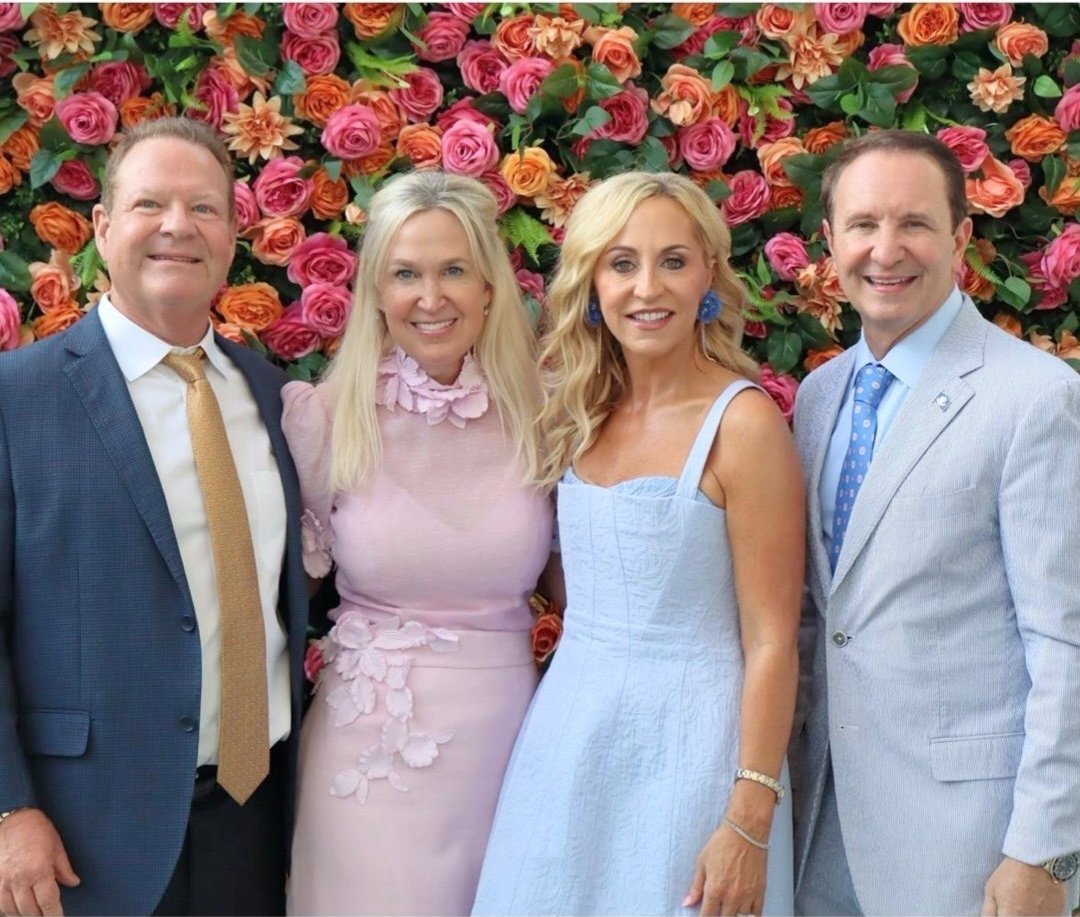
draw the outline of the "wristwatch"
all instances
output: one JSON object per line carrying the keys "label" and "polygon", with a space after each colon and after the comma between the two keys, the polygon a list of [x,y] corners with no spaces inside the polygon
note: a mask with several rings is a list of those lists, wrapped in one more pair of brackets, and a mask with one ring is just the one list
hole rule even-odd
{"label": "wristwatch", "polygon": [[[1071,853],[1048,860],[1041,865],[1056,883],[1064,882],[1073,878],[1080,868],[1080,853]],[[0,816],[1,821],[3,816]]]}

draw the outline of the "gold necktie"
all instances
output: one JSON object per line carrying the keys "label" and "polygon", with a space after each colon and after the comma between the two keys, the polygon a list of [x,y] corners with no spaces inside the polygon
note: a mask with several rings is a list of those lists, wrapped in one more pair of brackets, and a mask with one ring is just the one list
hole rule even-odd
{"label": "gold necktie", "polygon": [[243,804],[268,774],[268,703],[265,631],[254,554],[244,498],[217,399],[202,367],[204,353],[201,348],[189,355],[170,353],[162,362],[187,382],[186,411],[197,473],[203,495],[215,569],[220,611],[221,643],[221,696],[218,782],[236,802]]}

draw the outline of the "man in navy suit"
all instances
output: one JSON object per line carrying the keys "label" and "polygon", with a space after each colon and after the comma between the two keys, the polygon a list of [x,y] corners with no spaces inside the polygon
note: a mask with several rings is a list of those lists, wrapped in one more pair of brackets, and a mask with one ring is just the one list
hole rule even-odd
{"label": "man in navy suit", "polygon": [[[294,469],[279,428],[281,373],[258,356],[215,335],[209,321],[211,299],[224,283],[234,254],[235,220],[231,160],[216,134],[198,122],[172,118],[137,125],[114,148],[94,221],[97,246],[108,265],[113,287],[97,308],[65,333],[0,358],[0,912],[7,914],[267,914],[283,912],[306,612],[298,530],[299,498]],[[222,622],[232,612],[214,573],[221,537],[211,532],[193,444],[186,409],[190,384],[162,360],[183,353],[203,369],[222,416],[240,490],[251,546],[247,553],[249,620],[259,621],[257,692],[268,701],[258,727],[266,742],[247,743],[259,765],[240,793],[217,782],[223,687],[236,663],[222,666]]]}

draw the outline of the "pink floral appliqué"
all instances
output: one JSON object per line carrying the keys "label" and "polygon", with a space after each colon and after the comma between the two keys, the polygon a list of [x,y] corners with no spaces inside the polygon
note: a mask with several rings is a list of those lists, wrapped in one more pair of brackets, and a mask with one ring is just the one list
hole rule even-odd
{"label": "pink floral appliqu\u00e9", "polygon": [[413,728],[413,694],[407,682],[413,659],[407,651],[426,647],[436,653],[457,652],[459,638],[454,632],[440,628],[429,628],[413,620],[402,625],[397,617],[375,623],[359,611],[345,611],[327,636],[320,642],[325,665],[332,666],[345,682],[326,695],[326,703],[333,709],[333,725],[341,727],[376,711],[378,704],[377,684],[384,685],[383,704],[388,718],[383,726],[380,741],[360,753],[355,767],[340,771],[332,781],[329,791],[332,796],[344,798],[354,795],[361,804],[367,800],[370,781],[384,779],[396,790],[407,792],[408,786],[395,766],[399,758],[407,767],[418,768],[430,766],[439,755],[439,746],[451,740],[451,732],[426,732]]}
{"label": "pink floral appliqu\u00e9", "polygon": [[408,411],[426,415],[429,425],[435,425],[447,419],[454,427],[465,428],[467,420],[479,418],[488,408],[488,386],[479,365],[471,354],[466,354],[457,381],[446,386],[431,378],[418,363],[399,348],[395,349],[382,360],[379,367],[376,394],[377,403],[393,413],[398,406]]}
{"label": "pink floral appliqu\u00e9", "polygon": [[318,578],[328,575],[332,565],[332,533],[326,529],[316,514],[311,509],[305,509],[301,517],[301,541],[303,562],[306,572],[313,577]]}

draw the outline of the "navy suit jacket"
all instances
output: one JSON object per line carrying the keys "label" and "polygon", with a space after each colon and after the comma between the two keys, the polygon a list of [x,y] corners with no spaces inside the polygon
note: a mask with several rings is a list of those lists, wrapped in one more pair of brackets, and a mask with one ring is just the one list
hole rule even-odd
{"label": "navy suit jacket", "polygon": [[[54,821],[82,886],[61,891],[66,914],[147,914],[156,906],[170,878],[185,836],[196,766],[201,684],[201,652],[193,605],[164,494],[125,381],[96,314],[92,312],[65,333],[0,357],[0,810],[38,805]],[[281,476],[289,524],[278,609],[289,636],[292,688],[287,825],[291,822],[307,608],[299,535],[300,500],[295,470],[280,428],[282,373],[258,355],[218,337],[218,342],[246,378],[267,430]]]}

